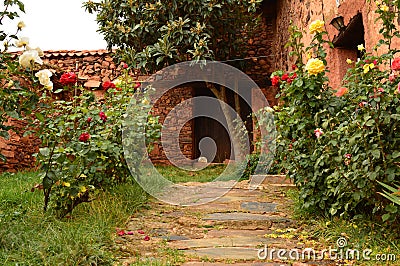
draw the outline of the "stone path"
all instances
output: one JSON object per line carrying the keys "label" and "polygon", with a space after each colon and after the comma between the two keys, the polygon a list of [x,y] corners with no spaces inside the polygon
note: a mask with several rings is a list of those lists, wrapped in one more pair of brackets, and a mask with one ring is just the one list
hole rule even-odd
{"label": "stone path", "polygon": [[[251,265],[268,266],[289,265],[321,265],[321,263],[309,262],[305,264],[298,260],[286,260],[278,256],[277,249],[296,250],[300,252],[304,247],[314,248],[313,244],[290,216],[290,201],[286,196],[286,192],[290,185],[275,176],[268,181],[268,179],[255,190],[248,190],[249,181],[238,182],[234,188],[222,197],[206,204],[186,207],[171,205],[154,200],[150,202],[149,209],[134,215],[129,222],[126,231],[131,233],[116,238],[116,243],[120,251],[124,252],[127,256],[120,258],[121,265],[148,265],[221,266],[231,264],[240,266]],[[325,261],[322,265],[336,265]],[[202,184],[190,183],[194,187]]]}

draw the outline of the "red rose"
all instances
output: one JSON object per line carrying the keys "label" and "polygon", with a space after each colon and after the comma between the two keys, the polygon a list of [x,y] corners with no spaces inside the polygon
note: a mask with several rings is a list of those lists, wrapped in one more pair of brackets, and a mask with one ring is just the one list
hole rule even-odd
{"label": "red rose", "polygon": [[149,241],[150,239],[150,237],[149,236],[145,236],[143,240],[145,241]]}
{"label": "red rose", "polygon": [[296,70],[297,69],[297,65],[293,64],[295,65],[292,65],[292,70]]}
{"label": "red rose", "polygon": [[89,118],[88,116],[87,121],[89,124],[92,120],[92,118],[90,117]]}
{"label": "red rose", "polygon": [[100,112],[99,114],[101,121],[102,119],[104,123],[105,121],[106,123],[107,117],[104,112]]}
{"label": "red rose", "polygon": [[89,133],[85,132],[81,134],[79,138],[79,141],[83,142],[87,142],[90,138],[91,137]]}
{"label": "red rose", "polygon": [[75,73],[73,72],[66,72],[68,73],[64,73],[60,78],[60,80],[59,80],[62,85],[66,85],[75,84],[77,81],[77,77]]}
{"label": "red rose", "polygon": [[126,69],[128,68],[128,65],[125,63],[123,63],[123,68]]}
{"label": "red rose", "polygon": [[106,91],[111,88],[116,88],[116,87],[114,83],[109,81],[105,81],[102,85],[103,89]]}
{"label": "red rose", "polygon": [[141,85],[141,83],[140,82],[136,82],[134,86],[135,89],[139,88]]}
{"label": "red rose", "polygon": [[295,73],[293,73],[292,76],[289,77],[287,81],[290,85],[292,81],[296,78],[297,78],[297,74]]}
{"label": "red rose", "polygon": [[271,79],[272,85],[274,86],[278,86],[280,79],[280,77],[278,76],[273,76]]}
{"label": "red rose", "polygon": [[395,58],[392,63],[391,68],[393,70],[400,70],[400,57],[396,58]]}
{"label": "red rose", "polygon": [[287,81],[289,79],[289,75],[286,73],[284,74],[283,74],[281,78],[283,81]]}
{"label": "red rose", "polygon": [[379,64],[378,63],[376,59],[373,61],[374,66],[375,65]]}

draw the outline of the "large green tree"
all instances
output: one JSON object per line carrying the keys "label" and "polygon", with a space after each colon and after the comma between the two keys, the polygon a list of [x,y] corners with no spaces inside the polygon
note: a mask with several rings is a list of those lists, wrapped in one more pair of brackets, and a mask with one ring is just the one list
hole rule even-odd
{"label": "large green tree", "polygon": [[174,0],[170,1],[150,0],[101,0],[96,2],[92,1],[87,1],[84,6],[88,12],[97,14],[97,20],[99,27],[99,32],[103,34],[109,48],[118,48],[125,55],[124,59],[144,72],[151,73],[164,67],[179,62],[193,60],[223,60],[241,57],[246,48],[245,43],[247,37],[254,30],[257,20],[256,11],[262,0]]}

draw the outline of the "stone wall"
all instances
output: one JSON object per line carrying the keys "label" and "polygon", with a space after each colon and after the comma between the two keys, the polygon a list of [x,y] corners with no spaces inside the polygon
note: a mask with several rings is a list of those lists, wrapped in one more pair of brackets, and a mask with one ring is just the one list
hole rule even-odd
{"label": "stone wall", "polygon": [[260,19],[260,25],[252,38],[249,39],[247,46],[247,54],[248,60],[246,60],[247,67],[246,70],[246,74],[252,78],[262,90],[271,106],[276,105],[277,101],[276,97],[277,90],[271,85],[269,77],[276,67],[275,63],[276,59],[275,51],[273,47],[275,32],[275,9],[276,7],[274,3],[267,3],[271,1],[265,1],[261,8]]}
{"label": "stone wall", "polygon": [[[193,124],[191,119],[192,117],[193,108],[189,102],[183,103],[182,106],[185,112],[173,110],[174,107],[193,97],[193,89],[190,87],[181,87],[169,90],[163,95],[160,98],[154,105],[152,109],[153,114],[159,116],[159,121],[162,125],[168,114],[173,117],[168,126],[163,128],[163,136],[167,141],[174,141],[173,137],[168,137],[179,129],[179,143],[166,143],[180,149],[183,155],[188,159],[193,159]],[[150,157],[153,163],[165,165],[170,164],[170,163],[164,152],[163,148],[160,142],[156,142],[154,148],[150,154]],[[170,159],[176,159],[177,155],[173,153]]]}
{"label": "stone wall", "polygon": [[[308,28],[311,22],[317,19],[324,20],[329,41],[333,41],[338,32],[330,23],[332,19],[338,16],[344,16],[344,25],[348,25],[349,21],[359,13],[361,12],[364,29],[364,40],[367,51],[372,52],[374,47],[378,42],[381,37],[378,33],[382,23],[376,21],[377,15],[375,12],[376,6],[375,1],[355,0],[323,0],[319,1],[305,0],[283,0],[277,1],[276,14],[276,33],[273,44],[274,49],[273,53],[278,56],[274,66],[275,70],[279,69],[288,70],[293,63],[293,59],[289,57],[290,50],[283,48],[289,37],[288,28],[291,20],[297,26],[305,32],[302,42],[307,46],[311,41],[312,37],[308,33]],[[328,76],[330,79],[330,85],[334,88],[338,87],[347,70],[348,66],[345,61],[349,58],[354,60],[358,58],[356,49],[334,48],[334,49],[326,47],[328,52],[327,59],[329,70]],[[393,44],[393,47],[400,47],[400,42],[398,38]],[[378,54],[383,53],[382,49]],[[395,22],[396,26],[398,26],[398,22]]]}
{"label": "stone wall", "polygon": [[4,162],[0,159],[0,172],[8,171],[9,172],[17,172],[18,170],[29,169],[35,167],[35,159],[31,154],[37,153],[40,144],[40,140],[33,135],[24,136],[24,133],[27,129],[27,124],[26,122],[10,118],[6,124],[6,125],[13,126],[15,130],[9,130],[9,139],[0,138],[0,148],[1,154],[6,157],[6,161]]}
{"label": "stone wall", "polygon": [[92,51],[46,51],[44,57],[44,62],[57,67],[59,74],[66,72],[75,72],[78,77],[78,83],[85,87],[96,88],[100,87],[102,82],[115,80],[121,74],[122,68],[122,63],[118,64],[114,62],[110,51],[106,50],[96,50]]}

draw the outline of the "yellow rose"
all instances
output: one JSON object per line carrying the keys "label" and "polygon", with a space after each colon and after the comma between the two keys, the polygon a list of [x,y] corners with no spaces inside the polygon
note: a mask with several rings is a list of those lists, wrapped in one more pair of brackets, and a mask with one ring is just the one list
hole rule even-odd
{"label": "yellow rose", "polygon": [[348,58],[347,61],[346,59],[347,64],[352,64],[354,62],[352,60]]}
{"label": "yellow rose", "polygon": [[369,71],[375,67],[376,66],[372,63],[368,64],[366,64],[363,66],[364,72],[365,74],[369,72]]}
{"label": "yellow rose", "polygon": [[389,11],[389,7],[385,4],[381,4],[383,5],[379,5],[381,6],[379,7],[381,11],[388,12]]}
{"label": "yellow rose", "polygon": [[360,51],[366,50],[365,49],[363,44],[361,44],[357,46],[357,49]]}
{"label": "yellow rose", "polygon": [[325,67],[324,62],[317,58],[313,58],[309,60],[308,61],[305,67],[305,69],[308,71],[309,75],[316,75],[324,71],[325,69]]}
{"label": "yellow rose", "polygon": [[314,34],[319,33],[324,31],[324,21],[320,20],[316,20],[312,22],[309,27],[309,32],[310,34]]}

